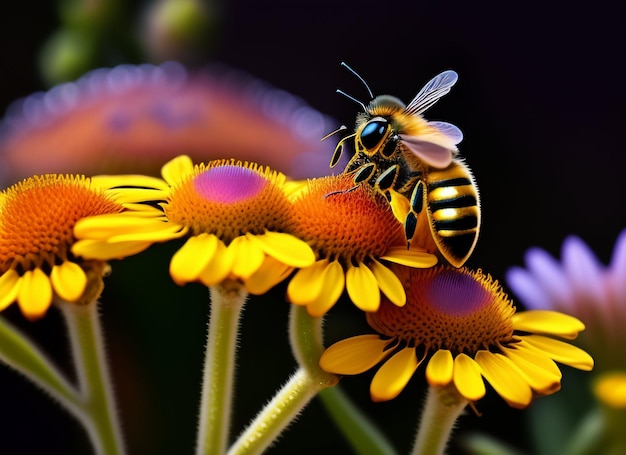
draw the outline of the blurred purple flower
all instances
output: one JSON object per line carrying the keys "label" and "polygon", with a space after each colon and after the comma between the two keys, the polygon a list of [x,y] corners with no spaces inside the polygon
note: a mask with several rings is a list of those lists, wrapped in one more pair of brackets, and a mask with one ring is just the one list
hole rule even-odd
{"label": "blurred purple flower", "polygon": [[506,276],[507,282],[512,291],[528,309],[551,309],[571,314],[585,323],[587,330],[581,334],[581,343],[585,345],[596,361],[596,370],[620,369],[626,371],[626,357],[623,352],[626,347],[626,229],[619,234],[609,266],[604,266],[586,244],[579,237],[571,236],[562,243],[561,263],[540,248],[532,248],[525,255],[526,268],[514,267],[509,270]]}
{"label": "blurred purple flower", "polygon": [[163,163],[183,152],[199,162],[226,157],[247,160],[270,166],[294,178],[318,177],[329,173],[329,162],[334,146],[333,141],[320,142],[320,138],[337,127],[334,121],[313,109],[300,99],[234,70],[214,65],[203,70],[191,73],[178,63],[169,62],[161,65],[121,65],[112,69],[98,69],[88,73],[75,82],[61,84],[44,93],[36,93],[14,103],[9,108],[0,126],[0,183],[7,185],[34,174],[51,173],[158,173]]}

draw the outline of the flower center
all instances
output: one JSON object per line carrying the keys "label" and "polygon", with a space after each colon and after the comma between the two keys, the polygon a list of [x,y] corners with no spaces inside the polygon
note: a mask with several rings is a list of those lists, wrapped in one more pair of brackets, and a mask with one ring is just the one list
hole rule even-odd
{"label": "flower center", "polygon": [[254,171],[250,169],[234,166],[223,166],[218,168],[210,169],[197,176],[194,181],[194,185],[197,192],[208,201],[224,204],[231,204],[255,197],[266,187],[269,182]]}
{"label": "flower center", "polygon": [[424,291],[426,295],[426,299],[435,311],[438,311],[451,317],[457,316],[462,317],[481,310],[482,307],[489,304],[492,297],[489,291],[483,287],[479,285],[471,275],[459,273],[452,270],[445,270],[434,276]]}
{"label": "flower center", "polygon": [[251,163],[236,162],[233,160],[222,160],[196,166],[193,172],[178,185],[172,189],[169,200],[164,206],[165,213],[169,220],[189,227],[195,235],[202,233],[212,233],[228,244],[234,238],[249,232],[253,234],[262,234],[267,231],[284,232],[288,226],[290,206],[281,186],[284,181],[284,175]]}
{"label": "flower center", "polygon": [[355,188],[352,176],[341,175],[334,177],[325,177],[310,181],[308,189],[299,194],[294,202],[294,234],[307,242],[318,254],[319,258],[337,259],[346,263],[351,262],[355,265],[368,257],[378,257],[384,255],[391,246],[406,245],[401,224],[397,221],[383,197],[375,194],[366,184]]}
{"label": "flower center", "polygon": [[0,193],[0,275],[12,268],[21,272],[44,266],[51,267],[68,259],[69,250],[74,241],[73,228],[78,220],[88,216],[121,212],[123,208],[100,191],[91,188],[89,180],[82,176],[45,175],[32,177],[17,184]]}
{"label": "flower center", "polygon": [[407,304],[403,307],[397,307],[384,298],[378,311],[367,315],[368,323],[378,332],[388,336],[395,337],[411,346],[422,346],[427,350],[448,349],[455,354],[464,353],[474,355],[479,349],[488,349],[495,350],[512,339],[513,329],[511,318],[514,312],[512,304],[497,282],[481,272],[442,266],[431,269],[417,269],[398,266],[394,266],[394,271],[403,283],[407,294]]}

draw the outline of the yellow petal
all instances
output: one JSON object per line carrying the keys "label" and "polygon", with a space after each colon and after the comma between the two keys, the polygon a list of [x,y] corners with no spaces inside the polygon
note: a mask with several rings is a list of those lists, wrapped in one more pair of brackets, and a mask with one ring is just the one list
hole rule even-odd
{"label": "yellow petal", "polygon": [[186,242],[173,256],[170,263],[170,274],[175,282],[180,285],[197,280],[207,265],[212,259],[217,247],[218,240],[216,236],[204,233],[197,236],[190,237]]}
{"label": "yellow petal", "polygon": [[213,286],[220,283],[230,275],[232,270],[235,259],[234,250],[228,248],[219,238],[217,241],[217,246],[212,258],[200,274],[199,279],[202,283],[208,287]]}
{"label": "yellow petal", "polygon": [[342,340],[334,344],[325,350],[320,359],[319,365],[324,370],[330,373],[345,375],[350,375],[359,374],[370,369],[391,353],[385,348],[392,342],[389,340],[382,340],[379,335],[361,335]]}
{"label": "yellow petal", "polygon": [[370,393],[372,400],[377,402],[390,400],[398,396],[406,386],[419,365],[414,348],[404,348],[393,356],[382,365],[375,375],[370,386]]}
{"label": "yellow petal", "polygon": [[89,259],[94,259],[106,261],[112,259],[121,259],[141,252],[151,246],[153,242],[121,242],[112,244],[102,240],[80,240],[73,244],[71,250],[74,255]]}
{"label": "yellow petal", "polygon": [[309,245],[305,242],[289,234],[268,231],[265,234],[257,236],[250,234],[246,234],[253,242],[257,242],[264,252],[287,265],[299,268],[311,266],[315,261],[315,254]]}
{"label": "yellow petal", "polygon": [[383,293],[391,302],[400,307],[406,305],[406,294],[403,285],[397,276],[389,269],[374,259],[370,267],[375,277],[379,287]]}
{"label": "yellow petal", "polygon": [[321,293],[324,282],[324,273],[329,263],[326,259],[315,262],[311,267],[300,269],[290,281],[287,290],[287,296],[290,302],[297,305],[307,305],[315,301]]}
{"label": "yellow petal", "polygon": [[523,340],[537,350],[543,352],[556,361],[584,371],[589,371],[593,368],[594,362],[592,357],[582,349],[562,341],[539,335],[528,335],[523,337]]}
{"label": "yellow petal", "polygon": [[102,175],[94,176],[90,178],[92,186],[96,188],[105,189],[120,187],[155,188],[153,189],[168,190],[168,187],[162,179],[154,177],[142,175],[134,175]]}
{"label": "yellow petal", "polygon": [[282,187],[284,194],[286,194],[290,201],[296,200],[300,195],[309,190],[309,180],[287,180]]}
{"label": "yellow petal", "polygon": [[428,253],[411,250],[409,250],[405,247],[391,247],[381,259],[411,267],[420,268],[428,268],[437,264],[438,260],[436,256]]}
{"label": "yellow petal", "polygon": [[247,236],[241,236],[235,238],[228,247],[234,256],[234,262],[232,268],[232,273],[238,278],[247,279],[261,267],[266,255],[256,242],[251,241]]}
{"label": "yellow petal", "polygon": [[523,341],[515,344],[513,347],[505,348],[503,351],[505,355],[515,362],[524,361],[537,368],[542,370],[560,380],[562,378],[562,374],[557,364],[550,357],[547,353],[539,351],[531,347]]}
{"label": "yellow petal", "polygon": [[440,349],[432,356],[426,368],[425,375],[429,384],[435,386],[443,386],[449,384],[453,377],[453,364],[454,366],[453,358],[449,350]]}
{"label": "yellow petal", "polygon": [[107,190],[106,195],[119,204],[129,204],[152,201],[162,201],[166,199],[168,195],[168,192],[156,189],[134,188],[122,188],[118,189]]}
{"label": "yellow petal", "polygon": [[264,262],[260,268],[244,283],[247,291],[251,294],[256,295],[260,295],[266,293],[277,284],[284,280],[295,268],[286,265],[282,262],[277,260],[270,256],[266,256]]}
{"label": "yellow petal", "polygon": [[185,155],[181,155],[167,162],[162,168],[161,173],[164,179],[168,184],[173,186],[181,181],[187,175],[193,171],[193,163],[190,157]]}
{"label": "yellow petal", "polygon": [[575,339],[579,332],[583,331],[585,327],[583,323],[575,317],[554,311],[540,310],[535,310],[531,311],[526,311],[517,313],[512,316],[513,329],[531,333],[548,334],[554,335],[569,339]]}
{"label": "yellow petal", "polygon": [[380,292],[376,278],[369,268],[365,265],[361,263],[355,267],[350,264],[346,273],[346,287],[348,294],[355,305],[361,310],[371,312],[375,311],[379,308],[380,302]]}
{"label": "yellow petal", "polygon": [[139,203],[123,202],[122,205],[126,210],[122,212],[118,213],[118,216],[139,217],[150,218],[157,218],[167,222],[167,218],[164,214],[163,211],[151,205]]}
{"label": "yellow petal", "polygon": [[129,216],[126,211],[118,214],[106,214],[89,217],[78,220],[74,228],[74,234],[79,239],[92,239],[109,240],[117,236],[138,233],[150,233],[166,229],[171,229],[177,223],[169,223],[157,218],[148,218],[144,216]]}
{"label": "yellow petal", "polygon": [[511,406],[517,408],[526,408],[532,399],[532,392],[530,387],[517,370],[511,360],[499,354],[495,354],[481,349],[476,356],[476,361],[480,366],[484,377],[492,386],[497,393]]}
{"label": "yellow petal", "polygon": [[21,281],[19,276],[15,270],[10,269],[1,276],[0,277],[0,311],[4,310],[7,307],[16,300],[19,292]]}
{"label": "yellow petal", "polygon": [[562,375],[556,364],[546,355],[541,355],[530,350],[523,350],[507,348],[503,352],[505,356],[511,360],[516,365],[525,381],[529,384],[532,389],[544,395],[556,392],[560,389],[560,383]]}
{"label": "yellow petal", "polygon": [[342,295],[345,285],[345,275],[342,267],[338,261],[332,261],[326,267],[322,275],[322,286],[321,291],[314,301],[307,305],[307,312],[313,317],[320,317],[327,313]]}
{"label": "yellow petal", "polygon": [[168,223],[159,221],[156,223],[152,223],[152,229],[147,231],[123,233],[119,235],[111,236],[108,240],[109,243],[125,242],[162,242],[181,237],[187,233],[188,229],[175,223]]}
{"label": "yellow petal", "polygon": [[32,320],[37,319],[43,316],[51,304],[53,295],[50,281],[47,275],[41,270],[37,268],[31,271],[27,271],[21,278],[21,283],[17,300],[24,316]]}
{"label": "yellow petal", "polygon": [[67,302],[75,302],[83,295],[87,282],[87,277],[84,271],[77,263],[66,261],[60,265],[54,266],[51,271],[50,280],[57,295],[63,300]]}
{"label": "yellow petal", "polygon": [[461,352],[454,360],[454,369],[453,378],[455,386],[461,395],[470,401],[476,401],[482,398],[486,394],[486,389],[481,374],[481,368],[474,360]]}

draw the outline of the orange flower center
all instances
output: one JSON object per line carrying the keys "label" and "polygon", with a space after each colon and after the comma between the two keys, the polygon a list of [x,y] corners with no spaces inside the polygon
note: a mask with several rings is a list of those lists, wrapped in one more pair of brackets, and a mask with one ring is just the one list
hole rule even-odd
{"label": "orange flower center", "polygon": [[74,242],[73,227],[78,220],[88,216],[121,212],[123,208],[101,192],[90,187],[90,181],[82,176],[44,175],[29,178],[9,188],[0,194],[0,275],[13,268],[21,272],[40,267],[51,267],[67,260],[70,254],[69,249]]}
{"label": "orange flower center", "polygon": [[321,258],[337,259],[346,263],[351,262],[355,265],[368,257],[378,257],[384,255],[391,246],[406,245],[402,226],[393,215],[389,206],[382,196],[375,194],[368,185],[361,185],[355,189],[352,176],[341,175],[334,177],[326,177],[309,181],[309,187],[294,202],[294,220],[293,233],[308,243]]}
{"label": "orange flower center", "polygon": [[284,180],[284,175],[257,165],[227,160],[222,160],[196,166],[191,174],[172,190],[168,201],[164,208],[165,213],[169,220],[189,227],[194,234],[212,233],[228,244],[233,239],[246,233],[259,234],[269,231],[284,232],[288,225],[290,205],[281,187]]}
{"label": "orange flower center", "polygon": [[403,283],[407,294],[407,304],[403,307],[399,307],[383,299],[377,312],[367,314],[368,324],[378,332],[391,337],[395,337],[411,346],[423,346],[426,352],[446,348],[455,354],[464,353],[472,355],[481,349],[496,349],[512,340],[513,328],[511,318],[514,312],[512,304],[497,282],[478,271],[442,266],[429,269],[417,269],[398,266],[394,266],[394,271]]}

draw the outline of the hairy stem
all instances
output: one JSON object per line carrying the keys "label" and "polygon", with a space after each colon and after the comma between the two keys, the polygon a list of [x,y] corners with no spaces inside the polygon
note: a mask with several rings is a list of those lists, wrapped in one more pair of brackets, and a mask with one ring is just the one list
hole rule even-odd
{"label": "hairy stem", "polygon": [[208,328],[207,344],[205,353],[199,423],[196,448],[196,455],[222,455],[225,451],[228,443],[231,415],[236,349],[240,316],[248,295],[244,287],[238,282],[228,280],[210,288],[211,306]]}

